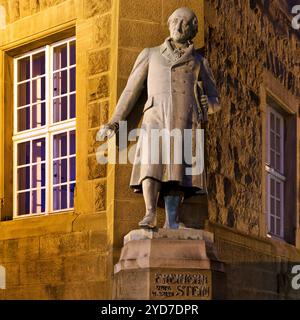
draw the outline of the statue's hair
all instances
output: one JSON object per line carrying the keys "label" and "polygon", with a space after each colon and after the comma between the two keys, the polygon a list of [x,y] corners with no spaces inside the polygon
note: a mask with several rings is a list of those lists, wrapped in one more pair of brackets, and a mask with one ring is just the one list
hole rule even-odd
{"label": "statue's hair", "polygon": [[174,17],[175,14],[180,10],[185,10],[191,17],[190,21],[189,21],[192,27],[193,27],[193,31],[191,35],[190,40],[194,38],[198,32],[198,20],[196,15],[191,9],[184,7],[177,9],[172,13],[168,19],[168,26],[169,26],[171,22]]}

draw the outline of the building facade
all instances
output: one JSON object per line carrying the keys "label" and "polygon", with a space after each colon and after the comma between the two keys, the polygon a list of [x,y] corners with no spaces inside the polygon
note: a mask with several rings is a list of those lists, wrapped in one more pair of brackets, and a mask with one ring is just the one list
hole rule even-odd
{"label": "building facade", "polygon": [[[143,48],[159,45],[168,36],[167,19],[174,9],[181,6],[188,6],[195,10],[199,19],[199,33],[195,42],[207,57],[213,70],[221,97],[222,111],[210,117],[206,132],[206,142],[209,193],[208,198],[194,197],[182,205],[181,218],[187,224],[213,232],[221,260],[225,262],[227,278],[226,287],[227,298],[246,298],[271,299],[300,298],[300,291],[292,287],[292,267],[300,264],[300,234],[299,230],[300,194],[300,142],[299,98],[300,94],[300,32],[292,27],[291,7],[285,1],[165,0],[140,1],[124,0],[60,0],[54,1],[0,0],[0,156],[0,264],[5,270],[5,289],[0,289],[0,299],[112,299],[113,267],[118,260],[124,237],[144,215],[144,205],[141,195],[135,194],[128,188],[131,170],[131,164],[99,165],[95,154],[100,143],[96,141],[96,134],[102,124],[107,122],[123,89],[136,57]],[[146,95],[142,95],[135,110],[129,117],[129,129],[138,126]],[[159,224],[163,223],[163,209],[159,213]]]}

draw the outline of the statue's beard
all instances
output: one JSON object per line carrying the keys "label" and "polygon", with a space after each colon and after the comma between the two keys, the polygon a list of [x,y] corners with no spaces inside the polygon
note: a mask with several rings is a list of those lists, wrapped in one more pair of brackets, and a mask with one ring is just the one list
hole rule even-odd
{"label": "statue's beard", "polygon": [[181,43],[186,43],[190,39],[190,35],[189,34],[185,34],[178,32],[172,32],[171,35],[171,39],[172,37],[173,41]]}

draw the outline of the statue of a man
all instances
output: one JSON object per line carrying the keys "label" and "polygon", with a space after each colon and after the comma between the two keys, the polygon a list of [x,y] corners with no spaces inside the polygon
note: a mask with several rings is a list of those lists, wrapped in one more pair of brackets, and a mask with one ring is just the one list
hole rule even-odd
{"label": "statue of a man", "polygon": [[[218,94],[213,76],[206,59],[195,50],[192,40],[198,32],[198,21],[194,12],[188,8],[179,8],[173,12],[168,21],[170,35],[163,44],[157,47],[144,49],[138,56],[125,88],[119,100],[114,113],[109,123],[101,127],[98,133],[99,140],[111,136],[118,131],[118,123],[126,118],[135,105],[143,88],[147,83],[148,98],[143,111],[143,118],[142,127],[148,135],[140,136],[137,145],[136,159],[142,157],[150,149],[145,147],[151,145],[151,131],[167,129],[170,133],[174,128],[183,133],[187,129],[192,130],[207,119],[207,114],[214,113],[220,109],[218,98]],[[134,162],[130,184],[132,188],[143,193],[146,210],[143,220],[139,222],[139,226],[145,228],[156,228],[156,214],[159,195],[164,199],[166,215],[165,228],[178,229],[178,209],[186,194],[207,193],[205,171],[195,174],[187,174],[186,168],[191,165],[184,162],[176,163],[172,157],[169,163],[162,162],[162,154],[166,151],[164,143],[159,143],[158,147],[159,161],[155,163],[146,163]],[[172,145],[166,152],[174,151]]]}

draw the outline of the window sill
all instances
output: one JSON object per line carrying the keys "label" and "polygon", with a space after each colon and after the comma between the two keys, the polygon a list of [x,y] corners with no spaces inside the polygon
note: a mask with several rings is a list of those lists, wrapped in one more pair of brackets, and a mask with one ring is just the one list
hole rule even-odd
{"label": "window sill", "polygon": [[66,214],[75,213],[74,208],[71,208],[73,209],[57,211],[45,214],[36,214],[28,215],[18,216],[14,216],[12,220],[9,221],[27,220],[33,218],[39,218],[53,216],[61,215]]}

